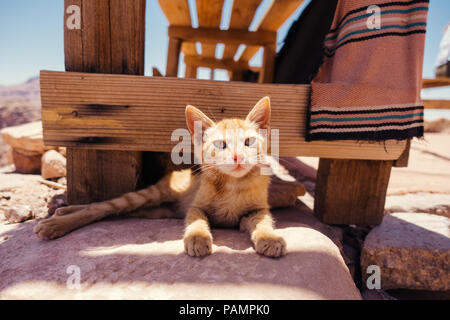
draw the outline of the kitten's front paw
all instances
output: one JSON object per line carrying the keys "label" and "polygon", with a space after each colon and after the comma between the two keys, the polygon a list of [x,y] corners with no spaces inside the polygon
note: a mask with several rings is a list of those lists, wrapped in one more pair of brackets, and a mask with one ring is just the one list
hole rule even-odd
{"label": "kitten's front paw", "polygon": [[287,253],[286,247],[286,243],[284,239],[277,235],[273,234],[271,235],[260,236],[255,242],[255,249],[257,253],[264,255],[268,257],[279,257]]}
{"label": "kitten's front paw", "polygon": [[193,257],[200,257],[208,255],[212,253],[212,237],[210,233],[191,233],[184,236],[185,250],[187,254]]}

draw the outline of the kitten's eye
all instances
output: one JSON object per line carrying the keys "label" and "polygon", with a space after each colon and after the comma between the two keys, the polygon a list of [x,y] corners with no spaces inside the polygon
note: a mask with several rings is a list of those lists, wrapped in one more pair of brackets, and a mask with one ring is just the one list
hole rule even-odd
{"label": "kitten's eye", "polygon": [[214,141],[213,143],[216,148],[221,149],[225,149],[226,147],[226,142],[222,140],[216,140],[218,141]]}
{"label": "kitten's eye", "polygon": [[256,141],[256,138],[254,137],[248,137],[250,138],[246,138],[245,142],[245,146],[250,147],[248,146],[252,146]]}

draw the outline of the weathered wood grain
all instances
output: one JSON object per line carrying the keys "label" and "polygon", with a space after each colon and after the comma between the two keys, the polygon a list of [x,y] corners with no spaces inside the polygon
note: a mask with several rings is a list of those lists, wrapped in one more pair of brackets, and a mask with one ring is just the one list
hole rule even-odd
{"label": "weathered wood grain", "polygon": [[178,77],[179,57],[182,43],[180,39],[174,38],[169,38],[169,42],[167,58],[166,63],[166,72],[165,76],[170,77]]}
{"label": "weathered wood grain", "polygon": [[[164,14],[168,20],[170,25],[177,26],[183,26],[192,27],[192,24],[189,9],[188,0],[157,0]],[[182,52],[188,55],[196,55],[197,51],[194,43],[182,43]]]}
{"label": "weathered wood grain", "polygon": [[273,45],[268,45],[264,46],[263,59],[263,64],[261,68],[261,73],[260,71],[258,82],[261,83],[272,83],[273,81],[275,68],[276,50],[276,44],[271,44]]}
{"label": "weathered wood grain", "polygon": [[446,86],[450,86],[450,78],[448,77],[439,77],[437,78],[426,78],[422,80],[422,88],[426,89],[427,88],[441,87]]}
{"label": "weathered wood grain", "polygon": [[198,67],[195,65],[186,64],[185,74],[185,78],[189,78],[196,79],[197,77],[197,73]]}
{"label": "weathered wood grain", "polygon": [[[230,20],[229,29],[248,29],[252,22],[256,11],[260,4],[262,0],[242,0],[238,1],[233,1],[233,5]],[[223,59],[233,59],[239,46],[235,44],[224,45]]]}
{"label": "weathered wood grain", "polygon": [[424,107],[427,109],[450,109],[450,100],[436,100],[438,99],[433,100],[429,99],[425,99],[424,101],[423,99]]}
{"label": "weathered wood grain", "polygon": [[236,70],[244,70],[249,68],[248,64],[244,62],[238,62],[231,59],[219,59],[200,56],[185,56],[184,59],[186,65],[192,65],[200,67],[205,67],[213,69]]}
{"label": "weathered wood grain", "polygon": [[221,43],[227,44],[228,43],[255,45],[263,45],[276,43],[276,32],[270,31],[254,31],[254,32],[243,29],[232,29],[222,30],[215,28],[195,28],[175,26],[169,26],[169,38],[177,38],[181,39],[185,42],[189,42],[214,43],[214,44]]}
{"label": "weathered wood grain", "polygon": [[267,95],[271,97],[272,105],[272,129],[279,129],[280,155],[298,155],[347,159],[397,159],[405,147],[405,141],[368,142],[344,141],[321,141],[305,142],[306,110],[310,87],[306,85],[264,84],[137,76],[41,71],[41,92],[43,113],[44,139],[46,144],[51,145],[98,149],[137,150],[145,150],[169,152],[177,142],[171,142],[171,134],[176,129],[185,128],[184,110],[187,104],[196,105],[214,120],[232,117],[244,117],[254,104],[262,97]]}
{"label": "weathered wood grain", "polygon": [[324,223],[335,224],[374,225],[382,222],[386,193],[393,161],[346,160],[332,159],[320,159],[317,177],[315,195],[314,210]]}
{"label": "weathered wood grain", "polygon": [[[297,9],[304,0],[273,0],[270,6],[264,15],[262,19],[256,29],[258,31],[262,30],[271,31],[277,31],[283,24]],[[261,48],[257,46],[247,46],[241,55],[239,60],[244,61],[250,61],[252,58],[258,51]]]}
{"label": "weathered wood grain", "polygon": [[[224,4],[224,0],[196,0],[196,5],[198,16],[198,21],[199,27],[204,27],[219,28],[221,22],[222,14],[222,9]],[[209,57],[215,57],[215,50],[216,46],[212,44],[202,44],[202,56]]]}
{"label": "weathered wood grain", "polygon": [[[71,5],[77,5],[81,8],[82,20],[81,29],[68,30],[66,26],[64,31],[65,63],[67,71],[76,71],[112,73],[143,74],[144,66],[145,1],[143,0],[65,0],[65,9]],[[139,184],[142,167],[142,153],[134,151],[120,151],[84,150],[68,148],[67,157],[68,203],[73,204],[87,203],[108,199],[136,189]],[[68,17],[65,12],[65,22]]]}

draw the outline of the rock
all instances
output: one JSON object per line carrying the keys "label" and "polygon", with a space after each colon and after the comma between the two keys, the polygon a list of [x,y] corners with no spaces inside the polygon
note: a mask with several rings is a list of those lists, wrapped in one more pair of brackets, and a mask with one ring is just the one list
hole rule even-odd
{"label": "rock", "polygon": [[58,178],[66,176],[66,158],[55,150],[49,150],[43,155],[42,160],[42,164],[41,173],[43,178],[45,179]]}
{"label": "rock", "polygon": [[284,207],[294,206],[296,202],[298,197],[305,194],[305,189],[301,183],[296,181],[285,181],[275,176],[272,176],[270,185],[269,186],[269,204],[271,208]]}
{"label": "rock", "polygon": [[1,134],[4,142],[12,147],[12,148],[30,151],[37,153],[44,153],[45,149],[43,141],[42,128],[42,122],[38,121],[12,127],[8,127],[1,130]]}
{"label": "rock", "polygon": [[32,210],[30,206],[26,206],[24,205],[22,206],[4,207],[0,208],[1,211],[3,211],[5,218],[8,223],[19,223],[28,220],[32,218]]}
{"label": "rock", "polygon": [[6,155],[7,159],[7,164],[12,165],[10,164],[14,164],[13,154],[13,150],[12,147],[8,146],[7,147]]}
{"label": "rock", "polygon": [[67,206],[67,194],[65,193],[63,194],[59,194],[51,198],[47,205],[48,209],[48,213],[49,215],[53,215],[56,210],[57,209],[64,206]]}
{"label": "rock", "polygon": [[20,149],[13,148],[12,152],[13,160],[15,167],[17,173],[32,174],[37,174],[41,172],[41,161],[42,155],[41,153]]}
{"label": "rock", "polygon": [[66,148],[64,147],[58,147],[57,149],[59,153],[61,153],[65,158],[66,156]]}
{"label": "rock", "polygon": [[361,294],[364,300],[397,300],[396,298],[390,295],[386,292],[382,290],[378,290],[376,289],[370,290],[366,288],[362,288],[364,289],[361,292]]}
{"label": "rock", "polygon": [[[446,217],[423,213],[394,213],[385,216],[381,224],[373,229],[365,239],[361,257],[361,266],[363,271],[370,265],[379,265],[381,276],[381,290],[405,288],[407,289],[441,291],[450,290],[450,219]],[[363,272],[363,284],[367,283],[366,279],[369,275]]]}
{"label": "rock", "polygon": [[[37,222],[26,223],[21,229],[0,225],[0,234],[7,234],[11,237],[0,248],[0,299],[43,299],[57,297],[61,299],[236,299],[362,299],[353,281],[336,245],[324,234],[304,223],[302,211],[292,208],[274,211],[277,222],[277,233],[285,237],[289,254],[279,259],[271,259],[255,254],[248,234],[232,229],[213,229],[214,242],[212,255],[199,259],[187,256],[184,252],[183,238],[184,224],[182,220],[172,219],[118,219],[101,221],[74,231],[59,239],[50,241],[39,240],[32,231]],[[80,289],[67,287],[67,281],[76,270],[80,271]]]}

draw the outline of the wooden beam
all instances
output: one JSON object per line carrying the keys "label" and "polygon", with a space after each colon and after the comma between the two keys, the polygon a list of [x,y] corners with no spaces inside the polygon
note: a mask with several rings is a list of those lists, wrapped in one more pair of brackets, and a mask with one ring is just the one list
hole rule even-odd
{"label": "wooden beam", "polygon": [[431,100],[425,99],[427,100],[423,100],[424,106],[427,109],[450,109],[450,100]]}
{"label": "wooden beam", "polygon": [[272,83],[273,81],[275,67],[276,51],[276,44],[271,44],[273,45],[268,45],[264,46],[263,63],[260,74],[259,75],[259,83]]}
{"label": "wooden beam", "polygon": [[450,86],[450,78],[446,77],[439,77],[441,78],[427,79],[423,79],[422,83],[422,87],[423,89],[430,88],[441,87],[446,86]]}
{"label": "wooden beam", "polygon": [[169,26],[168,34],[170,38],[178,38],[186,42],[196,42],[209,43],[240,44],[257,45],[276,44],[276,32],[270,31],[258,31],[254,32],[241,29],[234,29],[222,30],[215,28],[196,28],[173,26]]}
{"label": "wooden beam", "polygon": [[230,81],[243,81],[243,71],[237,70],[234,71],[230,72],[229,71],[229,75]]}
{"label": "wooden beam", "polygon": [[231,59],[221,59],[211,58],[200,56],[184,56],[184,60],[186,64],[193,65],[200,67],[204,67],[214,69],[235,70],[240,70],[240,71],[248,69],[248,63],[237,62]]}
{"label": "wooden beam", "polygon": [[[196,6],[197,10],[198,20],[199,27],[219,28],[221,21],[223,5],[224,5],[224,0],[196,0]],[[216,46],[211,44],[203,44],[202,47],[202,56],[209,57],[215,57],[215,50]]]}
{"label": "wooden beam", "polygon": [[189,78],[196,79],[197,77],[197,69],[198,69],[196,65],[188,64],[186,64],[185,74],[185,78]]}
{"label": "wooden beam", "polygon": [[[266,31],[277,31],[284,23],[297,9],[301,4],[304,0],[273,0],[270,6],[264,15],[256,30],[259,31],[265,30]],[[248,46],[241,55],[239,59],[243,61],[250,61],[260,48],[256,46]]]}
{"label": "wooden beam", "polygon": [[407,143],[403,152],[397,160],[395,160],[393,166],[396,167],[408,167],[410,150],[411,144],[411,139],[409,139],[408,138]]}
{"label": "wooden beam", "polygon": [[[248,29],[252,22],[256,11],[260,4],[262,0],[241,0],[237,1],[233,1],[232,11],[230,19],[229,29],[243,29],[248,30]],[[233,59],[238,49],[239,45],[233,44],[229,44],[224,46],[223,59]]]}
{"label": "wooden beam", "polygon": [[[190,27],[192,26],[189,8],[188,0],[158,0],[160,6],[163,12],[168,20],[170,25],[177,26],[185,26]],[[182,43],[182,52],[188,55],[196,55],[197,51],[194,43]]]}
{"label": "wooden beam", "polygon": [[388,140],[384,142],[342,141],[305,141],[306,115],[310,86],[306,85],[272,84],[262,84],[154,77],[41,71],[41,85],[42,115],[44,130],[44,140],[47,145],[64,146],[97,149],[142,150],[169,152],[178,142],[171,141],[171,135],[175,129],[185,128],[185,105],[190,104],[195,105],[217,120],[233,117],[244,117],[255,103],[263,96],[270,96],[273,107],[271,129],[279,129],[279,150],[281,156],[293,156],[298,155],[347,159],[397,159],[404,150],[405,141]]}
{"label": "wooden beam", "polygon": [[179,55],[180,55],[181,45],[181,40],[179,39],[173,38],[169,38],[169,42],[167,58],[166,65],[166,77],[177,77],[178,73]]}
{"label": "wooden beam", "polygon": [[159,68],[153,67],[152,70],[152,75],[155,77],[161,77],[163,76],[159,70],[157,69]]}
{"label": "wooden beam", "polygon": [[[72,5],[78,5],[81,9],[82,29],[68,29],[65,23],[64,32],[65,64],[67,71],[78,71],[112,73],[119,73],[143,75],[144,69],[145,0],[113,0],[109,1],[79,0],[65,0],[65,9]],[[140,184],[142,168],[142,152],[131,151],[83,150],[67,148],[67,170],[68,200],[69,204],[88,203],[108,199],[136,189]],[[65,21],[69,18],[65,10]]]}
{"label": "wooden beam", "polygon": [[315,213],[319,216],[324,223],[335,224],[374,225],[381,223],[383,216],[386,193],[393,161],[344,160],[334,159],[320,159],[316,183],[314,209]]}

